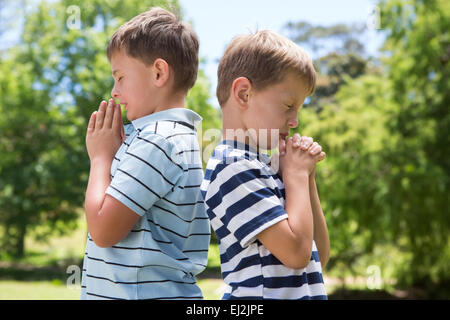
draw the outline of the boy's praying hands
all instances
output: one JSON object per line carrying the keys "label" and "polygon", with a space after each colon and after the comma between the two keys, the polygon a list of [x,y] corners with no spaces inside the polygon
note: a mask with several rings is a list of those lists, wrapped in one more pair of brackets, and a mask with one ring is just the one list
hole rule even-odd
{"label": "boy's praying hands", "polygon": [[118,149],[125,139],[122,122],[120,105],[114,103],[114,99],[109,99],[108,105],[106,101],[101,101],[98,111],[93,112],[90,118],[86,138],[86,145],[89,157],[91,161],[100,161],[110,165]]}

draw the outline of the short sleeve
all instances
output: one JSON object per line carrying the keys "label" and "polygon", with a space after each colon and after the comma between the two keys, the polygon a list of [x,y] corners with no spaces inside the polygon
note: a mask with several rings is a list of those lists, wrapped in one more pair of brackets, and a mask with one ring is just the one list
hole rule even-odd
{"label": "short sleeve", "polygon": [[183,173],[183,168],[179,163],[174,145],[161,136],[156,134],[149,134],[135,137],[121,159],[113,178],[105,193],[115,198],[142,217],[153,205],[157,201],[173,190],[174,187]]}
{"label": "short sleeve", "polygon": [[210,182],[205,197],[205,201],[209,210],[213,211],[215,216],[220,219],[226,229],[236,237],[242,247],[247,246],[256,240],[257,235],[264,230],[269,227],[288,217],[286,212],[280,199],[281,195],[281,191],[270,182],[273,177],[264,173],[258,166],[255,161],[244,159],[228,164],[218,164],[212,174]]}

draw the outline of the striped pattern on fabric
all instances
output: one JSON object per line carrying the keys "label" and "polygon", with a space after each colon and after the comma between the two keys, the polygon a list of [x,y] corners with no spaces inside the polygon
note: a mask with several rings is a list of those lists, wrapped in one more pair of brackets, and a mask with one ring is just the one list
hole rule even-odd
{"label": "striped pattern on fabric", "polygon": [[116,154],[111,167],[111,183],[106,192],[127,206],[141,217],[131,231],[123,240],[109,248],[98,248],[88,234],[84,262],[82,280],[82,299],[202,299],[202,294],[194,277],[206,268],[210,233],[210,226],[200,188],[203,176],[199,147],[195,128],[202,118],[190,110],[177,108],[156,113],[136,120],[125,127],[126,140]]}
{"label": "striped pattern on fabric", "polygon": [[270,159],[268,155],[258,153],[247,145],[234,141],[224,141],[215,148],[212,156],[208,162],[203,182],[201,187],[211,224],[219,239],[222,276],[228,288],[222,299],[327,299],[322,276],[322,270],[315,242],[313,242],[310,264],[304,269],[292,269],[285,266],[258,241],[257,237],[260,232],[288,217],[284,209],[285,201],[284,185],[279,177],[270,166]]}

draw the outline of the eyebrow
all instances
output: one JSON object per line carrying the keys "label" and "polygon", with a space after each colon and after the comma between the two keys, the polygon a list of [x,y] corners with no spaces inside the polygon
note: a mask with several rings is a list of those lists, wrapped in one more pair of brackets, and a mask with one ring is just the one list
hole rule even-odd
{"label": "eyebrow", "polygon": [[115,76],[115,74],[119,72],[121,70],[116,69],[118,70],[113,70],[112,75]]}
{"label": "eyebrow", "polygon": [[284,98],[288,100],[289,101],[296,103],[299,99],[298,93],[294,93],[287,91],[285,91],[281,92],[284,94]]}

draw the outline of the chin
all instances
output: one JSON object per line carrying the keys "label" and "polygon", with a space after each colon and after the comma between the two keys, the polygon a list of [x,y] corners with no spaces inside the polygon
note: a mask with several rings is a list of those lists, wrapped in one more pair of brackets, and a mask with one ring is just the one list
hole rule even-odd
{"label": "chin", "polygon": [[130,121],[136,120],[135,119],[135,118],[132,113],[131,113],[127,111],[126,114],[126,118]]}

